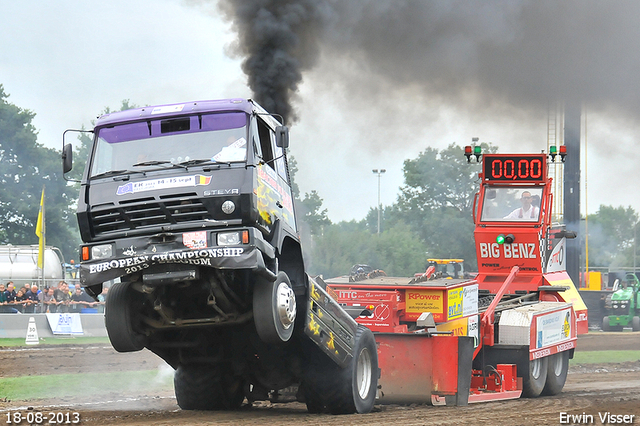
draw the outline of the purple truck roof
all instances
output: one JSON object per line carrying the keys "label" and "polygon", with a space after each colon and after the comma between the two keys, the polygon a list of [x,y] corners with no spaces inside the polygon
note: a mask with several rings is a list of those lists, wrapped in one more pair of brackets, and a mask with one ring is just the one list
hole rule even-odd
{"label": "purple truck roof", "polygon": [[203,112],[240,111],[250,114],[256,109],[264,110],[252,100],[235,98],[234,99],[195,101],[180,103],[153,106],[149,106],[123,111],[105,114],[99,117],[96,123],[95,127],[101,127],[109,124],[127,122],[148,118],[157,118]]}

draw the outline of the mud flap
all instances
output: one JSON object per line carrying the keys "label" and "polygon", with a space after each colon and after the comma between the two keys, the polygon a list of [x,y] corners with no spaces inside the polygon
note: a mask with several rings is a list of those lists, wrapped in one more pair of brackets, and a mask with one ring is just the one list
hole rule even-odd
{"label": "mud flap", "polygon": [[334,298],[329,295],[321,285],[312,278],[308,277],[309,288],[307,302],[306,318],[304,332],[320,349],[342,368],[346,367],[353,357],[353,350],[355,343],[355,337],[358,325],[355,320],[344,311]]}

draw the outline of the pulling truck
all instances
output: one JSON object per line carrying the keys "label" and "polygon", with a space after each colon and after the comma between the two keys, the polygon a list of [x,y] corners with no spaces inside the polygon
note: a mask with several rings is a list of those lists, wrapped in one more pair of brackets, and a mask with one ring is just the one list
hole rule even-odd
{"label": "pulling truck", "polygon": [[[250,401],[278,398],[296,386],[298,399],[305,402],[310,412],[359,413],[369,412],[374,404],[378,375],[376,344],[372,332],[356,322],[326,291],[324,287],[306,274],[296,222],[287,161],[288,129],[251,99],[232,99],[144,107],[100,116],[93,130],[93,141],[81,182],[77,218],[83,243],[80,248],[80,284],[95,298],[107,282],[112,282],[106,303],[105,323],[112,346],[120,353],[150,349],[175,369],[174,383],[177,402],[182,409],[237,409],[246,397]],[[72,169],[72,146],[63,142],[63,169],[66,174]]]}
{"label": "pulling truck", "polygon": [[557,394],[562,390],[579,335],[587,332],[587,310],[565,268],[564,258],[566,238],[576,237],[563,227],[551,224],[551,179],[547,174],[547,155],[485,154],[480,174],[480,189],[475,197],[473,215],[479,272],[475,279],[436,278],[432,268],[412,278],[378,277],[350,283],[345,276],[326,280],[327,285],[337,294],[340,303],[366,310],[356,320],[374,331],[378,347],[378,360],[381,371],[378,396],[381,403],[422,403],[460,405],[484,401]]}

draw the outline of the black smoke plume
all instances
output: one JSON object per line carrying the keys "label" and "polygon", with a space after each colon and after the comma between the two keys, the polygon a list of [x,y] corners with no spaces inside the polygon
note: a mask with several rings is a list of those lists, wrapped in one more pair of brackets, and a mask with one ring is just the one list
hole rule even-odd
{"label": "black smoke plume", "polygon": [[316,64],[319,49],[318,45],[326,15],[326,2],[322,0],[219,0],[219,9],[233,22],[234,28],[238,35],[238,43],[233,47],[234,53],[244,56],[242,67],[248,78],[248,82],[256,100],[270,112],[282,115],[286,124],[296,120],[296,116],[292,107],[292,100],[302,79],[302,73]]}

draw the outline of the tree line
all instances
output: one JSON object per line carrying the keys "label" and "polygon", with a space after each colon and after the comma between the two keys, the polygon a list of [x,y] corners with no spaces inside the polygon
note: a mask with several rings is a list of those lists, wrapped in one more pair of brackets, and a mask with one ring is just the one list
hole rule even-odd
{"label": "tree line", "polygon": [[[464,258],[468,269],[473,270],[476,266],[471,209],[481,163],[467,163],[461,146],[454,143],[441,150],[427,146],[416,158],[405,160],[403,165],[404,181],[394,204],[383,207],[381,213],[381,234],[377,233],[378,210],[372,207],[364,219],[332,223],[320,195],[314,190],[302,194],[294,181],[298,167],[294,158],[290,159],[292,182],[308,273],[330,277],[347,274],[354,264],[366,264],[386,271],[389,275],[408,276],[425,270],[427,258]],[[45,187],[46,227],[47,244],[61,249],[67,261],[78,258],[79,233],[75,214],[79,186],[62,179],[61,151],[39,144],[37,129],[33,126],[34,112],[11,103],[4,87],[0,83],[0,244],[37,244],[39,238],[35,234],[41,191]],[[589,267],[628,267],[634,265],[635,243],[639,216],[632,207],[602,206],[597,212],[589,215],[583,223],[584,231],[589,233]],[[69,177],[79,179],[91,145],[91,136],[82,133],[74,147],[74,168]],[[125,99],[116,111],[137,107]],[[498,147],[483,144],[483,152],[496,152]],[[114,111],[107,107],[105,113]]]}

